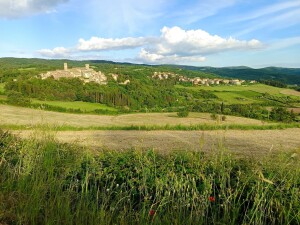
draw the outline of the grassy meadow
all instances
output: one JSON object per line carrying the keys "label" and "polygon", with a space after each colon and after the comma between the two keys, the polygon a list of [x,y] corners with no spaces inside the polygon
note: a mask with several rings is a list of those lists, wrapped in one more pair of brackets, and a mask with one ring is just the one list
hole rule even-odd
{"label": "grassy meadow", "polygon": [[161,128],[165,127],[168,128],[192,127],[224,127],[224,128],[232,126],[264,126],[278,124],[271,122],[272,123],[263,122],[259,120],[234,116],[226,116],[226,121],[216,120],[212,119],[210,113],[190,113],[188,117],[184,118],[178,117],[176,113],[137,113],[114,115],[100,115],[78,114],[52,112],[41,110],[21,107],[6,105],[0,105],[1,114],[0,123],[7,126],[11,125],[18,126],[34,126],[42,123],[60,127],[72,127],[80,129],[95,127],[106,129],[109,128],[113,129],[114,128],[129,127],[134,127],[142,129],[142,127],[149,128]]}
{"label": "grassy meadow", "polygon": [[184,88],[192,90],[202,90],[209,91],[216,95],[220,100],[228,104],[245,104],[260,103],[264,103],[265,100],[261,98],[262,95],[267,93],[268,94],[277,97],[288,97],[288,96],[292,99],[299,100],[299,92],[290,89],[282,88],[275,87],[263,84],[253,84],[249,85],[243,85],[239,86],[233,85],[229,85],[207,86],[198,86],[186,87],[179,85],[175,85],[176,88]]}
{"label": "grassy meadow", "polygon": [[234,157],[220,144],[208,153],[188,151],[170,153],[162,155],[153,150],[143,151],[134,150],[130,151],[90,151],[90,149],[73,145],[58,143],[48,131],[38,132],[29,139],[22,140],[15,137],[6,132],[0,131],[0,224],[126,224],[272,224],[300,224],[300,196],[299,192],[300,176],[299,151],[287,152],[279,154],[268,154],[258,159]]}
{"label": "grassy meadow", "polygon": [[44,105],[44,104],[57,107],[61,107],[63,108],[77,110],[75,109],[80,109],[81,111],[88,112],[92,112],[96,110],[105,110],[115,112],[117,112],[117,109],[112,107],[110,107],[104,104],[87,102],[77,101],[43,101],[35,99],[31,99],[32,103],[35,104],[39,104]]}
{"label": "grassy meadow", "polygon": [[[184,87],[185,88],[197,90],[200,89],[210,91],[224,91],[229,92],[234,91],[232,92],[246,91],[250,91],[260,93],[267,93],[273,95],[283,94],[281,92],[285,90],[289,90],[291,89],[280,88],[267,85],[258,83],[260,84],[241,85],[240,86],[234,85],[224,85],[206,86],[202,86]],[[177,85],[175,86],[178,88],[183,88],[183,86]],[[291,93],[292,92],[288,93],[291,94]]]}

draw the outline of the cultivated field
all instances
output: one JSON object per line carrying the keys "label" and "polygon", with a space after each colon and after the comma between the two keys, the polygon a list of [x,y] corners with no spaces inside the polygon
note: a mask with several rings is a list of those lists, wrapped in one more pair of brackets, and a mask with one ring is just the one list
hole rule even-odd
{"label": "cultivated field", "polygon": [[11,125],[28,125],[47,124],[59,126],[65,125],[67,126],[82,127],[89,128],[87,127],[116,126],[120,127],[133,125],[140,126],[153,126],[176,125],[180,125],[217,124],[222,124],[227,125],[232,124],[255,125],[263,125],[264,123],[258,120],[240,117],[228,116],[225,122],[218,122],[210,118],[210,114],[206,113],[190,113],[189,117],[185,118],[181,118],[177,117],[176,113],[148,113],[126,114],[113,116],[107,115],[94,115],[76,114],[52,112],[34,109],[18,107],[6,105],[0,105],[0,124]]}
{"label": "cultivated field", "polygon": [[289,96],[293,98],[299,99],[300,93],[294,90],[284,88],[280,88],[266,85],[262,84],[255,84],[253,85],[244,85],[240,86],[232,85],[207,86],[203,86],[185,87],[180,85],[176,85],[177,88],[185,88],[195,90],[203,90],[210,91],[214,94],[220,99],[226,103],[231,104],[243,104],[260,103],[264,101],[259,98],[262,94],[267,93],[274,96],[283,97]]}
{"label": "cultivated field", "polygon": [[[150,113],[128,114],[114,116],[74,114],[51,112],[40,110],[4,105],[0,105],[0,124],[5,127],[15,129],[19,125],[25,125],[27,129],[34,125],[44,124],[56,126],[70,126],[71,128],[66,131],[60,131],[55,134],[60,141],[65,142],[77,143],[97,148],[112,149],[118,150],[134,148],[146,149],[153,148],[165,152],[173,150],[198,150],[202,149],[208,151],[214,146],[221,144],[235,152],[240,153],[258,154],[268,152],[269,150],[294,149],[300,147],[300,128],[281,130],[258,130],[196,131],[174,131],[166,130],[144,131],[133,130],[127,131],[115,130],[117,131],[109,130],[104,131],[98,130],[92,130],[95,128],[108,127],[115,128],[113,127],[144,126],[163,126],[167,125],[174,126],[179,124],[187,126],[192,125],[206,124],[211,125],[225,124],[229,125],[234,124],[260,126],[265,126],[261,121],[247,118],[228,116],[226,122],[216,122],[210,118],[210,114],[202,113],[191,113],[188,118],[178,118],[175,113]],[[24,131],[22,127],[16,129],[15,133],[28,138],[34,131]],[[71,129],[76,128],[83,128],[83,131],[75,131]]]}
{"label": "cultivated field", "polygon": [[281,94],[290,95],[296,96],[300,97],[300,92],[295,90],[289,89],[285,89],[280,92]]}
{"label": "cultivated field", "polygon": [[[75,143],[96,149],[119,150],[135,149],[140,150],[149,149],[153,149],[164,153],[176,150],[183,151],[198,150],[210,151],[215,148],[216,150],[221,145],[237,154],[244,154],[253,156],[257,156],[271,152],[292,150],[300,148],[300,129],[297,128],[282,130],[255,130],[239,131],[235,130],[221,131],[61,131],[52,133],[61,142]],[[14,131],[14,133],[26,138],[40,134],[31,131]]]}

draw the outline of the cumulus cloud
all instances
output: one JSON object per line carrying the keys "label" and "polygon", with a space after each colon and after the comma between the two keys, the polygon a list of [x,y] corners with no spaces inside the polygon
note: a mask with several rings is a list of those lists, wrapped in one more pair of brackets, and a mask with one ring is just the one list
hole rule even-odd
{"label": "cumulus cloud", "polygon": [[114,50],[118,50],[134,48],[143,46],[150,43],[151,42],[151,38],[138,37],[138,38],[129,37],[127,38],[116,39],[108,38],[110,39],[95,37],[93,37],[89,40],[79,39],[79,43],[77,47],[79,51],[93,51]]}
{"label": "cumulus cloud", "polygon": [[223,38],[217,35],[212,35],[205,31],[200,29],[196,30],[184,30],[179,27],[171,27],[173,28],[164,27],[161,31],[161,39],[160,43],[153,47],[153,51],[163,55],[175,54],[184,55],[195,55],[210,54],[230,50],[234,50],[251,49],[261,47],[261,43],[257,40],[243,41],[235,39],[231,37],[227,38]]}
{"label": "cumulus cloud", "polygon": [[51,50],[47,49],[39,50],[38,53],[45,57],[57,58],[58,57],[67,57],[68,54],[89,52],[96,52],[112,50],[121,50],[132,49],[141,47],[139,54],[135,58],[136,61],[155,64],[158,63],[172,63],[195,62],[202,62],[206,60],[205,56],[226,51],[241,50],[245,51],[248,50],[262,48],[262,43],[256,39],[248,40],[238,40],[232,37],[224,38],[217,35],[212,35],[205,31],[200,29],[196,30],[184,30],[176,26],[171,28],[167,27],[163,27],[161,30],[161,35],[156,37],[130,37],[113,39],[109,38],[93,37],[89,40],[79,39],[77,46],[73,49],[67,49],[62,47]]}
{"label": "cumulus cloud", "polygon": [[55,7],[62,3],[68,2],[70,0],[0,0],[0,17],[5,18],[11,19],[12,18],[18,18],[34,14],[43,13],[47,13],[55,11]]}
{"label": "cumulus cloud", "polygon": [[248,41],[238,40],[231,37],[226,39],[216,35],[212,35],[205,31],[200,29],[196,30],[184,30],[179,27],[171,27],[173,28],[164,27],[161,31],[160,39],[157,43],[152,45],[145,49],[142,49],[139,55],[140,59],[146,62],[153,62],[151,63],[160,62],[163,60],[188,61],[201,62],[205,60],[204,55],[210,55],[208,54],[218,53],[231,50],[245,50],[261,48],[262,46],[261,42],[255,39]]}
{"label": "cumulus cloud", "polygon": [[158,63],[163,64],[170,64],[183,63],[198,62],[202,62],[206,60],[206,58],[202,56],[180,56],[176,54],[166,56],[154,53],[151,53],[145,50],[146,49],[141,49],[141,50],[138,57],[137,56],[137,61],[141,61],[145,63],[154,64]]}
{"label": "cumulus cloud", "polygon": [[52,49],[42,49],[37,51],[37,53],[43,57],[52,58],[68,58],[70,55],[70,50],[67,49],[63,47],[57,47],[51,50]]}

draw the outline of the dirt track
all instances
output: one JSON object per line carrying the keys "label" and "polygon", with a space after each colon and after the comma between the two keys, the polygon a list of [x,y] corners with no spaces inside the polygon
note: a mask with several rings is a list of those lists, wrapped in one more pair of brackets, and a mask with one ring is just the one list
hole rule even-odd
{"label": "dirt track", "polygon": [[[174,150],[200,150],[201,148],[206,151],[210,151],[215,146],[222,144],[234,152],[243,154],[258,155],[273,151],[296,149],[300,149],[300,129],[295,128],[286,130],[242,131],[233,130],[225,131],[62,131],[57,133],[56,136],[59,141],[75,143],[88,146],[97,149],[108,149],[121,150],[133,148],[136,149],[146,149],[153,148],[159,151],[166,152]],[[29,136],[31,131],[14,131],[22,136]]]}

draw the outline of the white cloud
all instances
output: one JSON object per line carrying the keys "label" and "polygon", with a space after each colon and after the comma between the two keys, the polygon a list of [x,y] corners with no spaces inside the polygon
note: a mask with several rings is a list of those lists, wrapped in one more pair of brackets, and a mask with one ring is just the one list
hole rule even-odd
{"label": "white cloud", "polygon": [[43,57],[52,58],[66,58],[70,57],[70,50],[67,49],[63,47],[57,47],[52,50],[48,49],[42,49],[37,51],[37,53]]}
{"label": "white cloud", "polygon": [[13,18],[18,18],[34,14],[43,13],[47,13],[55,11],[55,7],[62,3],[68,2],[70,0],[0,0],[0,18],[6,18],[10,19]]}
{"label": "white cloud", "polygon": [[177,54],[186,56],[189,55],[197,55],[210,54],[230,50],[245,50],[257,48],[261,47],[261,43],[257,40],[254,39],[249,41],[241,41],[230,37],[226,39],[216,35],[212,35],[205,31],[200,29],[196,30],[184,30],[179,27],[174,27],[170,28],[165,26],[161,31],[161,39],[160,43],[155,46],[151,49],[156,52],[163,55]]}
{"label": "white cloud", "polygon": [[177,54],[171,55],[166,56],[154,53],[151,53],[145,50],[146,49],[141,49],[141,50],[137,59],[137,61],[144,62],[142,63],[157,64],[170,64],[185,63],[198,62],[202,62],[206,60],[206,58],[201,56],[197,57],[198,56],[178,56]]}
{"label": "white cloud", "polygon": [[235,39],[231,37],[226,39],[216,35],[212,35],[205,31],[200,29],[196,30],[184,30],[179,27],[171,27],[173,28],[164,27],[161,31],[161,36],[158,43],[149,46],[145,49],[142,49],[139,55],[139,59],[146,62],[159,63],[162,61],[186,61],[201,62],[205,60],[205,55],[227,51],[232,50],[246,50],[257,49],[262,47],[262,43],[260,41],[253,39],[249,41],[243,41]]}
{"label": "white cloud", "polygon": [[172,63],[195,62],[202,62],[206,60],[205,56],[211,54],[234,50],[248,50],[261,48],[262,44],[260,41],[253,39],[249,41],[235,39],[231,37],[225,38],[216,35],[212,35],[203,30],[184,30],[179,27],[163,27],[161,30],[161,35],[157,37],[137,37],[139,38],[130,37],[113,39],[109,38],[93,37],[89,40],[79,39],[77,46],[72,49],[68,49],[61,47],[51,50],[47,49],[39,50],[38,53],[43,56],[52,58],[67,57],[72,57],[76,53],[95,52],[113,50],[127,50],[142,47],[139,54],[136,58],[139,62],[154,63]]}
{"label": "white cloud", "polygon": [[151,38],[138,37],[138,38],[129,37],[127,38],[116,39],[108,38],[110,39],[95,37],[93,37],[89,40],[79,39],[79,43],[77,47],[79,51],[94,51],[113,50],[117,50],[134,48],[143,46],[147,44],[151,41]]}

